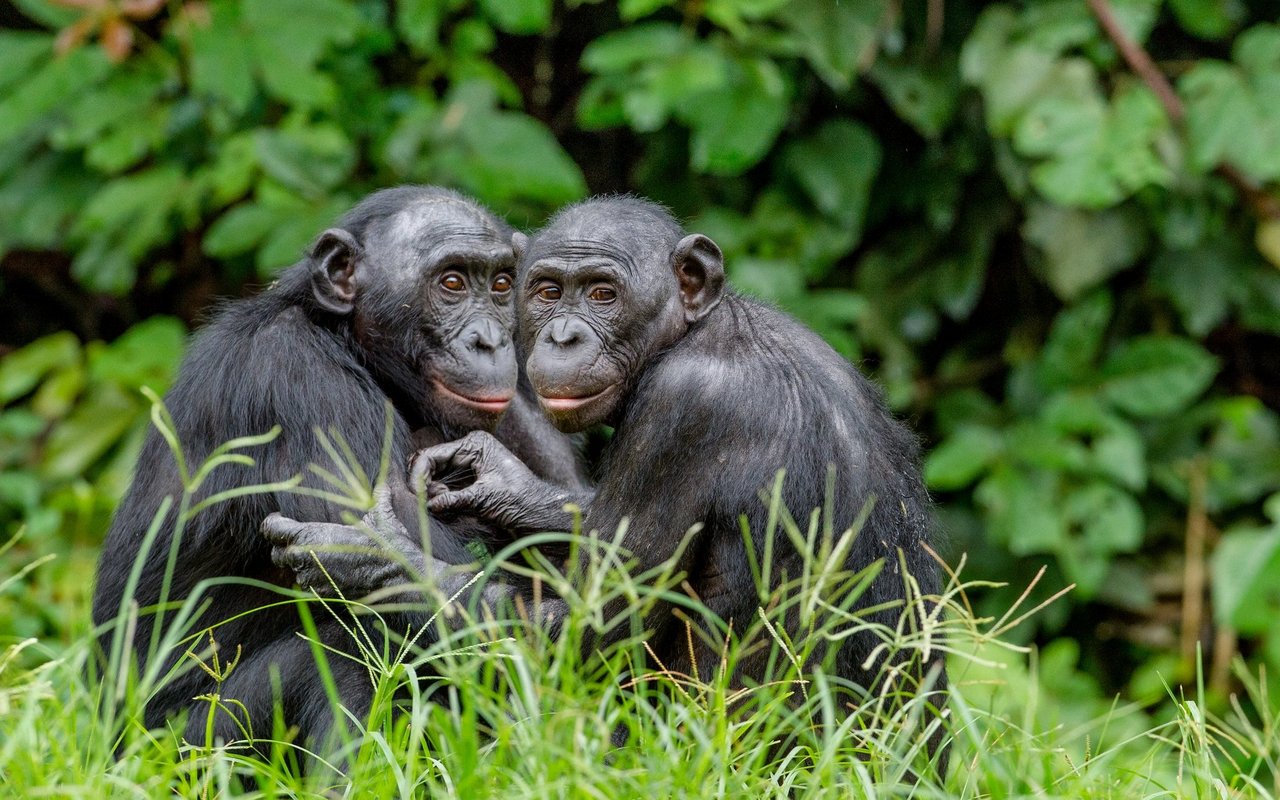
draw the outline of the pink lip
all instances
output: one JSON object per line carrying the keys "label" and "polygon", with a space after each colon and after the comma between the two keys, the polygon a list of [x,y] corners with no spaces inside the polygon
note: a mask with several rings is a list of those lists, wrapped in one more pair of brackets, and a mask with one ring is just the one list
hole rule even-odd
{"label": "pink lip", "polygon": [[479,398],[463,395],[451,389],[440,381],[436,380],[434,384],[438,390],[460,404],[483,411],[496,414],[504,412],[509,405],[514,395],[510,394],[503,396],[499,396]]}
{"label": "pink lip", "polygon": [[599,398],[614,388],[612,385],[592,395],[577,397],[552,397],[539,395],[539,400],[543,407],[551,411],[568,411],[575,410]]}

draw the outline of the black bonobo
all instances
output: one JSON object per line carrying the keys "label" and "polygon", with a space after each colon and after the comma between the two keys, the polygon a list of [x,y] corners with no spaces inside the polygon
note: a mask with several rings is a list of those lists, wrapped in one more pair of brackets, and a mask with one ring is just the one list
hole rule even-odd
{"label": "black bonobo", "polygon": [[[848,529],[866,513],[845,562],[852,572],[881,561],[884,566],[857,602],[863,608],[886,606],[869,617],[892,627],[904,612],[904,565],[926,596],[938,592],[939,567],[927,548],[932,535],[931,504],[922,481],[916,440],[886,409],[877,388],[822,340],[793,318],[726,289],[721,251],[708,237],[686,234],[661,207],[632,198],[595,199],[563,210],[529,241],[517,234],[519,336],[528,377],[544,411],[561,431],[580,431],[601,422],[615,426],[592,494],[568,491],[535,476],[497,439],[480,431],[422,452],[415,468],[433,474],[466,469],[476,480],[461,488],[429,486],[432,513],[477,515],[515,532],[567,529],[566,500],[584,509],[584,527],[610,536],[624,518],[630,519],[622,544],[633,556],[635,575],[652,569],[673,556],[694,594],[719,619],[719,630],[742,631],[756,619],[759,600],[751,563],[772,552],[772,582],[798,578],[805,557],[781,532],[767,545],[769,507],[763,498],[784,468],[780,502],[797,516],[828,507],[836,533]],[[720,666],[717,637],[689,636],[670,608],[659,605],[644,619],[649,644],[668,670],[709,679]],[[843,640],[829,667],[854,693],[875,685],[885,659],[877,657],[878,635],[861,629]],[[767,676],[768,647],[746,654],[735,666],[735,678],[755,682]],[[323,529],[278,519],[281,541],[322,542]],[[935,650],[930,664],[917,664],[916,677],[931,676],[934,691],[946,686],[941,659]],[[754,552],[749,554],[740,525],[742,516],[749,522]],[[603,635],[604,642],[630,632],[623,624]],[[685,531],[700,524],[682,551]],[[604,619],[627,609],[605,609]],[[559,619],[556,608],[542,618]]]}
{"label": "black bonobo", "polygon": [[[263,518],[276,511],[301,520],[339,521],[344,507],[329,500],[338,489],[311,465],[342,475],[322,437],[333,430],[349,448],[348,458],[371,479],[377,475],[385,447],[388,400],[392,410],[387,493],[413,500],[405,482],[406,457],[418,447],[454,439],[472,430],[492,431],[540,478],[573,488],[583,485],[574,443],[549,425],[519,382],[514,341],[514,258],[510,228],[470,199],[441,188],[405,186],[373,193],[317,239],[306,259],[284,271],[276,283],[255,297],[229,303],[199,333],[166,400],[189,470],[194,470],[219,446],[231,439],[282,428],[274,441],[246,450],[254,464],[226,463],[211,470],[190,504],[239,487],[269,484],[302,475],[305,492],[281,491],[240,496],[204,507],[185,524],[170,567],[176,517],[171,510],[153,544],[143,552],[144,537],[164,498],[182,496],[183,478],[163,438],[153,430],[145,443],[132,485],[119,507],[100,561],[93,610],[95,623],[105,625],[131,602],[143,609],[127,641],[139,666],[179,672],[147,701],[145,723],[152,727],[216,688],[224,700],[243,703],[243,712],[219,712],[214,731],[224,740],[271,735],[273,701],[279,700],[287,725],[298,726],[301,742],[316,742],[331,731],[332,715],[296,610],[289,604],[255,611],[282,598],[270,586],[294,584],[294,572],[273,565],[270,542],[259,533]],[[154,605],[190,597],[202,580],[251,578],[205,586],[201,613],[183,629],[193,635],[210,626],[224,664],[240,650],[240,661],[221,688],[183,653],[207,651],[208,635],[153,652],[175,610],[156,618]],[[365,712],[372,690],[366,669],[337,656],[329,661],[343,703],[358,716]],[[433,523],[430,543],[434,556],[455,564],[474,560],[466,540],[486,531]],[[325,644],[348,651],[347,635],[330,614],[314,614]],[[204,741],[205,713],[190,715],[187,740]],[[412,501],[395,511],[416,524],[417,510]],[[100,640],[107,654],[117,633],[108,625]],[[141,565],[135,589],[125,597],[135,562]]]}

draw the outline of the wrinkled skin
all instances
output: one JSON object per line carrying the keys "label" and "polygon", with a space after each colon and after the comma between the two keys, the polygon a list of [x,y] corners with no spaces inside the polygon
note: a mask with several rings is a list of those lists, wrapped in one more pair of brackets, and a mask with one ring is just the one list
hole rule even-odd
{"label": "wrinkled skin", "polygon": [[[152,547],[143,551],[145,533],[165,498],[181,497],[184,480],[162,437],[153,430],[144,445],[137,473],[117,512],[100,560],[93,612],[105,656],[117,643],[111,622],[134,602],[142,608],[131,641],[136,666],[177,671],[147,702],[144,724],[158,728],[169,714],[191,708],[186,738],[203,743],[206,703],[192,698],[214,692],[244,705],[243,719],[219,712],[214,735],[228,741],[242,738],[242,724],[260,735],[271,733],[274,670],[290,678],[280,685],[286,724],[299,726],[299,741],[320,745],[334,722],[296,611],[288,605],[267,609],[305,564],[272,560],[273,545],[259,533],[262,519],[277,511],[308,522],[338,523],[349,511],[320,493],[336,491],[311,465],[341,474],[316,431],[341,439],[336,448],[366,476],[378,476],[384,453],[390,457],[388,485],[381,496],[388,514],[416,524],[418,510],[404,471],[411,451],[481,429],[499,438],[543,480],[577,488],[584,486],[575,445],[545,422],[520,379],[514,341],[514,261],[510,228],[476,203],[451,191],[426,187],[399,187],[369,196],[315,242],[308,255],[259,295],[227,304],[197,335],[165,403],[192,470],[227,440],[281,428],[274,440],[246,450],[253,463],[224,463],[208,473],[191,504],[234,489],[279,483],[299,475],[311,493],[280,491],[238,495],[200,510],[182,529],[172,580],[165,577],[178,526],[171,508]],[[243,658],[227,682],[218,685],[185,654],[187,643],[155,648],[176,614],[152,608],[163,599],[208,601],[187,630],[216,626],[217,645],[225,655],[241,650]],[[443,562],[468,564],[476,559],[468,546],[475,537],[505,541],[509,534],[477,519],[455,514],[448,524],[437,519],[425,544]],[[371,700],[367,673],[344,658],[332,663],[339,694],[357,716]],[[322,640],[341,651],[353,649],[345,630],[333,620],[318,619]],[[136,588],[127,588],[136,561],[142,562]],[[421,557],[425,542],[416,536],[411,547]]]}
{"label": "wrinkled skin", "polygon": [[[878,392],[857,370],[805,327],[779,311],[724,290],[721,252],[706,236],[686,235],[662,209],[635,199],[591,200],[563,211],[529,241],[517,233],[519,334],[526,370],[541,408],[561,431],[579,431],[601,422],[615,426],[593,494],[567,493],[524,469],[503,444],[482,431],[419,453],[415,469],[428,475],[429,508],[444,518],[466,512],[519,532],[568,529],[567,499],[584,509],[584,527],[612,534],[624,517],[630,520],[622,545],[633,555],[632,574],[641,575],[672,559],[687,588],[708,610],[701,621],[710,635],[689,637],[667,604],[658,603],[647,614],[648,643],[666,669],[711,680],[720,663],[715,644],[754,621],[759,600],[750,563],[772,552],[771,586],[802,573],[804,558],[780,531],[767,543],[769,509],[760,496],[784,467],[781,500],[797,519],[830,503],[834,531],[848,530],[868,510],[844,565],[853,572],[881,562],[884,566],[858,601],[874,621],[893,626],[906,596],[903,563],[926,595],[938,592],[938,569],[927,548],[932,532],[930,503],[921,478],[916,441],[887,411]],[[880,638],[860,631],[818,652],[855,704],[876,683],[885,659],[875,654]],[[735,679],[749,683],[768,677],[768,645],[746,654],[735,666]],[[435,481],[434,476],[460,470],[475,478],[461,487]],[[946,685],[940,658],[916,669],[931,670],[935,691]],[[602,646],[628,631],[622,624],[583,646]],[[553,597],[541,600],[554,620],[564,612],[563,602]],[[749,556],[738,521],[748,520],[754,553]],[[606,620],[626,611],[620,599],[601,611]],[[364,568],[350,565],[355,580]]]}

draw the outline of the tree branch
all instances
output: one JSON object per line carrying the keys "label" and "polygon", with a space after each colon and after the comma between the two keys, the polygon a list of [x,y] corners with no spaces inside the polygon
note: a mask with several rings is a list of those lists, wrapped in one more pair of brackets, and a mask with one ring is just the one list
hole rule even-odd
{"label": "tree branch", "polygon": [[[1174,125],[1181,125],[1185,119],[1185,108],[1173,87],[1143,47],[1128,36],[1120,25],[1108,0],[1087,0],[1090,9],[1105,34],[1115,46],[1128,66],[1156,96]],[[1224,162],[1217,165],[1214,171],[1231,185],[1256,216],[1264,220],[1280,219],[1280,200],[1260,188],[1254,181],[1233,165]]]}

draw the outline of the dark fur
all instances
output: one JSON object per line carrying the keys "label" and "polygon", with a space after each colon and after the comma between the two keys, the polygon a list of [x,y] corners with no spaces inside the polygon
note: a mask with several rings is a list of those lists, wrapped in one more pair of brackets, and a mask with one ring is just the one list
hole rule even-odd
{"label": "dark fur", "polygon": [[[318,253],[284,271],[276,284],[255,297],[226,304],[195,339],[165,403],[172,414],[189,469],[197,469],[214,448],[235,437],[263,433],[279,424],[282,433],[271,443],[247,451],[255,465],[221,465],[211,472],[194,501],[237,487],[270,483],[302,473],[306,486],[334,490],[307,470],[312,463],[336,471],[314,432],[336,428],[369,478],[376,478],[384,443],[387,400],[393,401],[390,477],[401,480],[412,441],[441,442],[466,432],[423,393],[422,356],[440,348],[447,333],[414,297],[429,273],[406,264],[379,264],[377,251],[366,251],[356,274],[363,280],[352,314],[332,313],[317,302],[311,270]],[[294,608],[287,606],[228,619],[282,599],[273,589],[238,583],[207,587],[201,596],[208,605],[190,631],[213,626],[224,664],[242,647],[242,660],[220,692],[247,705],[255,736],[270,735],[273,701],[270,672],[279,670],[285,723],[299,726],[301,741],[320,741],[332,726],[331,712]],[[143,607],[131,645],[140,669],[151,655],[155,615],[174,529],[175,513],[169,514],[151,551],[141,554],[142,539],[165,496],[177,501],[183,490],[175,461],[162,437],[152,430],[144,446],[132,486],[119,506],[100,561],[93,610],[95,624],[105,627],[128,602]],[[344,509],[323,500],[289,492],[272,492],[224,501],[197,514],[182,534],[169,600],[188,598],[203,580],[228,577],[250,579],[274,586],[291,586],[293,575],[272,565],[271,546],[259,533],[260,523],[273,511],[304,520],[338,522]],[[474,202],[442,189],[402,187],[374,194],[351,211],[338,225],[365,246],[391,228],[394,216],[411,203],[440,202],[442,218],[476,221],[475,247],[509,248],[510,229]],[[566,438],[549,428],[532,409],[523,408],[499,425],[496,433],[545,477],[572,484],[580,480],[576,453]],[[147,702],[144,723],[152,728],[176,711],[208,705],[192,699],[216,688],[211,678],[184,658],[181,648],[153,656],[181,671]],[[329,658],[342,700],[358,717],[367,710],[372,690],[365,670],[340,658]],[[472,532],[432,525],[433,553],[452,564],[472,561],[464,539]],[[350,649],[341,628],[323,612],[316,613],[322,638],[340,649]],[[220,713],[215,731],[223,740],[242,738],[235,721]],[[204,714],[192,714],[185,733],[189,741],[203,741]],[[134,597],[124,597],[127,577],[139,557],[144,565]],[[408,277],[409,293],[387,289],[392,273]],[[108,654],[116,631],[106,626],[100,643]],[[518,395],[513,405],[528,407],[528,397]]]}

